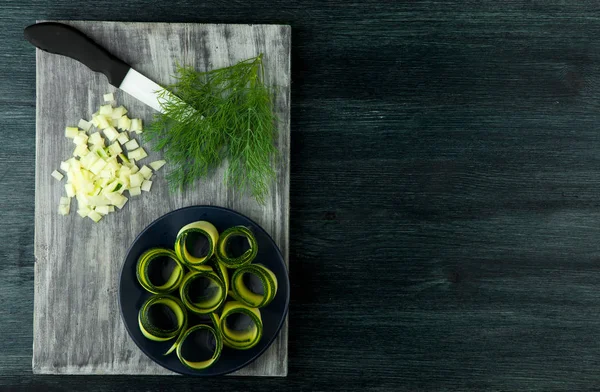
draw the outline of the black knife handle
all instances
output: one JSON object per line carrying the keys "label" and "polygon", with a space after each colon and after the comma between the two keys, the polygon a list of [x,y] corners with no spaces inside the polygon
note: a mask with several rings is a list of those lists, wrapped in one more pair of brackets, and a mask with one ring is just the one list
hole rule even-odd
{"label": "black knife handle", "polygon": [[82,63],[94,71],[103,73],[107,77],[110,84],[116,87],[120,86],[127,73],[131,67],[121,60],[117,58],[80,31],[69,25],[53,22],[45,22],[32,25],[25,28],[24,33],[25,38],[36,47],[44,51],[69,57],[74,59]]}

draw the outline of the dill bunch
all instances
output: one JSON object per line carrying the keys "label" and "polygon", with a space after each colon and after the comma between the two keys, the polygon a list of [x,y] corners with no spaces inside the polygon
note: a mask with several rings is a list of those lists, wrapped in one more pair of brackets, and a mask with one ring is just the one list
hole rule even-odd
{"label": "dill bunch", "polygon": [[201,73],[188,66],[177,66],[174,83],[160,93],[161,98],[169,97],[167,91],[182,99],[170,99],[163,103],[163,113],[156,116],[154,122],[144,131],[144,139],[153,145],[155,150],[162,150],[170,168],[167,177],[171,190],[181,190],[213,172],[225,160],[229,162],[224,180],[228,185],[243,193],[247,192],[263,205],[275,175],[272,165],[277,156],[275,138],[277,134],[276,117],[273,111],[273,89],[264,84],[264,69],[261,55],[228,67]]}

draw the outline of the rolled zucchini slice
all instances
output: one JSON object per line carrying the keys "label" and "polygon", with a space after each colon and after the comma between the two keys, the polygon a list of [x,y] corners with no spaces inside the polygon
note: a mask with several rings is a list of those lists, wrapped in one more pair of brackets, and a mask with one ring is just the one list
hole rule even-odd
{"label": "rolled zucchini slice", "polygon": [[274,273],[266,267],[260,264],[252,264],[238,268],[233,272],[231,285],[232,295],[234,298],[246,306],[258,308],[268,305],[275,297],[278,287],[277,279]]}
{"label": "rolled zucchini slice", "polygon": [[175,251],[177,255],[184,264],[191,269],[203,270],[204,265],[213,255],[218,242],[219,236],[217,229],[210,222],[204,221],[198,221],[188,224],[179,230],[175,243]]}
{"label": "rolled zucchini slice", "polygon": [[223,336],[223,343],[227,346],[235,349],[244,350],[254,347],[260,340],[262,336],[263,330],[261,315],[259,309],[248,307],[237,301],[230,301],[225,304],[221,316],[217,318],[220,326],[219,328]]}
{"label": "rolled zucchini slice", "polygon": [[214,263],[215,267],[215,271],[217,274],[223,281],[225,285],[225,292],[229,294],[229,274],[227,269],[225,265],[219,262],[216,258],[216,257],[212,259]]}
{"label": "rolled zucchini slice", "polygon": [[199,314],[208,314],[213,312],[219,308],[226,299],[227,293],[225,282],[221,279],[219,275],[214,272],[211,269],[206,271],[193,271],[188,273],[184,278],[180,288],[180,296],[183,303],[190,311]]}
{"label": "rolled zucchini slice", "polygon": [[[258,251],[257,242],[251,230],[243,226],[235,226],[226,230],[220,235],[218,244],[216,250],[216,256],[218,261],[228,268],[238,268],[252,262],[256,256]],[[237,256],[230,254],[229,246],[235,237],[241,237],[247,239],[248,247],[241,255]]]}
{"label": "rolled zucchini slice", "polygon": [[[168,295],[154,295],[147,300],[142,306],[138,314],[138,322],[141,332],[147,339],[160,342],[167,341],[180,336],[187,327],[187,313],[181,301],[175,297]],[[172,352],[179,340],[178,338],[175,343],[166,354]]]}
{"label": "rolled zucchini slice", "polygon": [[181,283],[185,274],[184,267],[174,251],[169,249],[157,248],[147,250],[138,259],[136,270],[137,279],[142,287],[153,294],[167,294],[177,289]]}
{"label": "rolled zucchini slice", "polygon": [[223,345],[223,339],[220,333],[214,328],[209,325],[201,324],[192,327],[185,331],[182,337],[181,341],[176,350],[178,358],[183,364],[189,368],[197,370],[205,369],[211,366],[220,357]]}

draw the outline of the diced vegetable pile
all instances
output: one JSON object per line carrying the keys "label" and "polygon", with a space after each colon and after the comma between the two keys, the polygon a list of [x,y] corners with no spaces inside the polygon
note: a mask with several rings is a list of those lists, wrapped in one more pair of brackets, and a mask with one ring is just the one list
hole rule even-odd
{"label": "diced vegetable pile", "polygon": [[[109,103],[101,106],[98,112],[93,114],[91,121],[81,119],[76,127],[66,127],[65,136],[71,139],[75,145],[73,157],[60,163],[60,168],[67,176],[65,187],[66,197],[60,197],[59,212],[62,216],[70,213],[71,198],[77,198],[77,213],[82,217],[87,217],[97,222],[105,215],[115,211],[115,207],[122,209],[129,200],[123,193],[128,190],[129,196],[139,196],[144,191],[151,191],[153,171],[157,171],[166,163],[163,159],[138,167],[137,161],[147,158],[147,153],[132,136],[143,132],[142,119],[130,119],[124,106],[113,107],[114,95],[110,93],[104,95],[104,101]],[[51,175],[60,182],[65,177],[60,171],[54,170]]]}

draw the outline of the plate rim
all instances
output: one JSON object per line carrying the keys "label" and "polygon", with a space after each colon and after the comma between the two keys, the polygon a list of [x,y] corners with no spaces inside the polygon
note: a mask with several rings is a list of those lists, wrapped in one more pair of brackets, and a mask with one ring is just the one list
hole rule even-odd
{"label": "plate rim", "polygon": [[[161,367],[178,374],[196,377],[216,377],[232,373],[249,365],[262,355],[273,343],[280,333],[283,326],[287,320],[289,309],[291,290],[289,278],[289,270],[284,257],[280,249],[271,236],[263,227],[247,216],[235,210],[225,207],[209,205],[193,205],[176,209],[166,213],[157,218],[147,225],[135,238],[129,246],[122,261],[119,276],[119,282],[117,292],[120,318],[125,327],[129,337],[142,352],[155,363]],[[238,215],[250,221],[256,227],[263,231],[265,235],[269,238],[274,245],[277,252],[283,261],[283,266],[286,273],[287,293],[285,300],[285,306],[282,314],[282,318],[276,329],[276,332],[270,340],[254,357],[238,366],[231,369],[214,374],[207,375],[193,372],[191,369],[185,369],[189,372],[182,372],[160,363],[143,348],[133,337],[129,326],[126,322],[123,312],[121,301],[121,288],[122,276],[128,256],[134,245],[146,231],[160,220],[172,214],[178,213],[179,211],[198,208],[205,208],[225,211],[231,213]]]}

